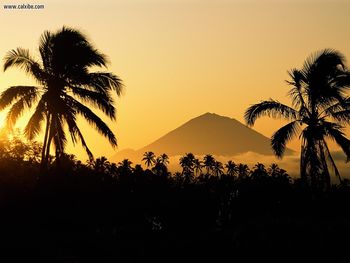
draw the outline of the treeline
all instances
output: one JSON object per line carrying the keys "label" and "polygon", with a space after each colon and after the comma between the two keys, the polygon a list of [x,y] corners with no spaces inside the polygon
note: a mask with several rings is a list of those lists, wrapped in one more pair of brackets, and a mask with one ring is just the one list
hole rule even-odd
{"label": "treeline", "polygon": [[186,154],[180,160],[183,170],[172,174],[167,169],[168,159],[166,155],[156,156],[150,152],[145,153],[143,160],[148,169],[138,164],[134,165],[127,159],[115,164],[102,157],[83,163],[71,155],[61,156],[59,164],[51,157],[46,174],[40,174],[40,159],[34,158],[33,150],[40,156],[40,146],[36,143],[25,143],[15,138],[9,141],[2,140],[0,164],[1,182],[0,187],[2,216],[0,220],[1,237],[7,251],[15,258],[34,259],[38,262],[114,262],[118,260],[165,259],[170,255],[175,259],[210,259],[218,261],[229,258],[237,262],[246,262],[256,257],[278,262],[283,258],[282,262],[294,262],[302,257],[306,260],[329,260],[333,262],[345,262],[347,242],[333,242],[346,238],[350,233],[350,214],[347,208],[350,197],[350,192],[347,184],[334,186],[330,192],[317,195],[309,191],[297,180],[292,180],[285,171],[274,164],[267,167],[260,163],[250,168],[244,164],[236,164],[232,161],[221,165],[210,154],[200,161],[192,154]]}

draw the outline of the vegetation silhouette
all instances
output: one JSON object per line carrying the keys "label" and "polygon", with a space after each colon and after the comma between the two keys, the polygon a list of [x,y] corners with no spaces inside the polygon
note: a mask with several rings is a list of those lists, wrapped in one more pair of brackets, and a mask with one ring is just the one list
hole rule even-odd
{"label": "vegetation silhouette", "polygon": [[37,180],[40,169],[40,158],[29,158],[34,147],[37,157],[41,155],[41,145],[34,142],[26,143],[15,137],[1,139],[0,173],[0,207],[4,213],[0,220],[1,239],[6,240],[4,249],[24,252],[10,254],[14,260],[32,259],[38,262],[108,262],[165,258],[171,255],[176,259],[210,259],[220,261],[229,258],[237,262],[246,262],[255,259],[253,253],[260,259],[268,259],[272,262],[280,262],[280,253],[284,254],[284,262],[294,262],[300,258],[321,261],[343,262],[347,257],[346,243],[333,242],[350,235],[350,212],[345,208],[350,199],[349,183],[345,180],[337,186],[332,186],[328,194],[317,199],[313,198],[298,181],[292,178],[275,163],[268,166],[258,163],[250,168],[245,164],[236,164],[230,160],[224,167],[211,155],[206,155],[205,160],[210,159],[213,165],[209,173],[195,170],[195,162],[203,165],[204,161],[189,153],[182,156],[183,172],[170,173],[167,169],[167,162],[163,162],[165,155],[155,156],[156,163],[145,169],[139,164],[134,165],[127,159],[117,163],[111,163],[103,156],[84,163],[76,159],[74,155],[63,154],[59,171],[55,164],[55,157],[51,157],[48,166],[48,175]]}
{"label": "vegetation silhouette", "polygon": [[345,124],[348,124],[350,120],[350,101],[346,92],[350,87],[350,74],[345,65],[345,58],[340,52],[329,49],[325,49],[307,58],[302,69],[292,69],[289,73],[291,80],[286,82],[292,86],[289,92],[292,102],[292,107],[283,104],[272,99],[264,101],[249,107],[245,113],[245,118],[248,125],[253,126],[257,118],[267,115],[274,118],[284,118],[290,122],[274,133],[271,138],[271,145],[274,152],[278,157],[282,158],[288,142],[293,138],[299,135],[301,139],[300,172],[302,183],[308,186],[314,191],[329,191],[331,187],[330,166],[341,182],[341,177],[329,150],[326,140],[330,139],[336,142],[349,159],[350,157],[350,140],[346,138],[344,132]]}
{"label": "vegetation silhouette", "polygon": [[27,49],[19,48],[9,51],[4,60],[4,71],[12,67],[17,67],[23,70],[37,81],[38,86],[13,86],[1,93],[0,100],[0,110],[12,105],[8,113],[6,121],[8,128],[12,128],[24,111],[35,106],[35,110],[25,127],[24,132],[28,139],[32,140],[40,133],[42,121],[46,122],[45,132],[42,151],[42,167],[46,167],[50,153],[50,148],[52,141],[55,148],[56,162],[60,162],[60,157],[64,153],[67,140],[63,125],[68,124],[69,133],[74,144],[79,140],[91,159],[92,154],[85,141],[82,133],[77,124],[77,117],[81,116],[90,124],[96,128],[101,135],[107,137],[112,146],[117,146],[117,139],[106,123],[87,106],[95,106],[113,121],[116,117],[116,113],[111,92],[115,91],[118,96],[122,91],[121,80],[115,75],[109,72],[90,72],[91,67],[106,67],[107,63],[106,56],[95,49],[82,33],[72,28],[64,27],[56,32],[45,31],[40,38],[39,49],[40,56],[39,60],[32,57]]}

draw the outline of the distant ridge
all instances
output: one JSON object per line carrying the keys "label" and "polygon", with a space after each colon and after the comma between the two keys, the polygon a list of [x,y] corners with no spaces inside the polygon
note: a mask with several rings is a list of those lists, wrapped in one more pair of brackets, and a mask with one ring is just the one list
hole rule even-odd
{"label": "distant ridge", "polygon": [[[249,152],[253,152],[265,155],[273,155],[270,143],[270,139],[248,127],[235,119],[218,115],[214,113],[206,113],[190,120],[179,127],[173,130],[146,146],[132,153],[130,149],[127,150],[130,156],[121,157],[127,153],[126,151],[121,151],[112,157],[112,160],[135,157],[140,158],[145,151],[152,151],[157,154],[166,153],[170,156],[182,155],[190,152],[196,155],[202,155],[209,154],[225,156],[231,156]],[[292,154],[291,150],[287,149],[286,154]]]}

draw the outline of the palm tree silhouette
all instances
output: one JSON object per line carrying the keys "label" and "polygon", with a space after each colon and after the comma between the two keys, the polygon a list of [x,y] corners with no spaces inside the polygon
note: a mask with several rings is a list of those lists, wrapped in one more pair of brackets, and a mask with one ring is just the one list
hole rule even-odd
{"label": "palm tree silhouette", "polygon": [[268,176],[267,171],[264,164],[257,162],[254,166],[251,174],[251,178],[256,179],[263,178]]}
{"label": "palm tree silhouette", "polygon": [[272,177],[277,177],[283,169],[279,169],[281,168],[275,163],[272,163],[268,168],[267,170],[268,174]]}
{"label": "palm tree silhouette", "polygon": [[250,173],[250,169],[249,169],[248,165],[240,163],[239,162],[237,169],[238,174],[239,178],[244,178],[248,177]]}
{"label": "palm tree silhouette", "polygon": [[169,163],[169,156],[166,154],[164,153],[158,157],[157,160],[159,162],[165,166],[167,166]]}
{"label": "palm tree silhouette", "polygon": [[144,153],[142,161],[144,161],[146,166],[148,167],[146,168],[148,168],[154,164],[156,163],[156,158],[155,154],[151,151],[149,151]]}
{"label": "palm tree silhouette", "polygon": [[179,162],[180,164],[183,169],[183,175],[184,175],[190,180],[192,177],[193,172],[194,168],[194,162],[196,158],[195,157],[192,153],[188,153],[186,154],[180,158]]}
{"label": "palm tree silhouette", "polygon": [[94,171],[102,173],[106,173],[108,170],[109,165],[110,167],[110,162],[108,160],[105,156],[101,156],[100,158],[96,158],[96,160],[92,159],[91,158],[88,162],[88,166],[94,170]]}
{"label": "palm tree silhouette", "polygon": [[193,163],[195,173],[197,176],[201,174],[203,165],[201,161],[200,160],[196,158]]}
{"label": "palm tree silhouette", "polygon": [[157,157],[154,167],[153,166],[152,170],[156,175],[161,176],[168,176],[168,171],[167,164],[170,162],[168,161],[169,157],[165,154],[160,155],[162,156]]}
{"label": "palm tree silhouette", "polygon": [[122,161],[118,163],[118,165],[119,171],[121,175],[129,175],[133,170],[132,165],[131,167],[132,163],[129,159],[123,159]]}
{"label": "palm tree silhouette", "polygon": [[224,168],[222,163],[218,161],[215,161],[213,167],[213,171],[215,176],[219,176],[223,174],[223,170]]}
{"label": "palm tree silhouette", "polygon": [[59,156],[64,153],[67,140],[63,125],[67,124],[73,144],[80,142],[91,159],[92,153],[87,145],[80,129],[77,124],[77,116],[82,116],[88,123],[96,128],[100,134],[107,138],[113,147],[117,145],[116,137],[104,121],[93,112],[86,104],[97,107],[112,120],[116,120],[116,112],[111,92],[114,91],[121,96],[122,88],[121,80],[114,74],[107,72],[90,72],[90,67],[106,67],[107,61],[106,57],[93,47],[82,33],[74,29],[64,27],[53,33],[46,30],[41,37],[39,47],[40,56],[39,60],[32,57],[27,49],[19,48],[9,51],[5,57],[4,71],[12,67],[18,67],[33,77],[37,82],[39,86],[13,86],[4,91],[0,97],[0,111],[12,104],[7,116],[7,127],[12,128],[24,110],[31,108],[36,105],[35,110],[24,129],[25,136],[31,140],[41,132],[41,125],[45,120],[46,124],[42,153],[42,166],[46,166],[49,156],[52,140],[55,148],[57,161],[59,161]]}
{"label": "palm tree silhouette", "polygon": [[275,118],[283,118],[291,121],[274,133],[271,138],[271,143],[274,153],[281,159],[285,151],[286,145],[291,139],[299,134],[301,139],[300,173],[302,182],[315,190],[330,190],[330,174],[328,168],[330,165],[341,182],[341,177],[329,150],[326,139],[334,140],[341,148],[349,160],[350,156],[350,141],[345,136],[343,132],[344,125],[350,121],[350,99],[346,96],[345,91],[349,88],[350,82],[350,74],[344,64],[345,59],[341,53],[333,50],[326,49],[307,58],[301,70],[294,69],[289,72],[291,80],[286,82],[292,86],[289,95],[292,100],[292,107],[283,104],[272,99],[250,106],[245,113],[245,120],[249,126],[253,126],[257,118],[266,115]]}
{"label": "palm tree silhouette", "polygon": [[208,154],[204,156],[203,161],[204,167],[206,168],[207,174],[211,174],[210,173],[212,170],[215,163],[215,158],[210,154]]}
{"label": "palm tree silhouette", "polygon": [[238,168],[236,164],[231,160],[229,160],[225,165],[226,170],[227,168],[227,174],[232,177],[233,176],[235,176],[237,174],[238,170]]}

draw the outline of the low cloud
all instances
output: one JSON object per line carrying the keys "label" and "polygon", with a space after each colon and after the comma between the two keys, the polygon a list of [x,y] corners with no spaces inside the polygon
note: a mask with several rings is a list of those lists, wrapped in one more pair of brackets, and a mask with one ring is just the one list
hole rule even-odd
{"label": "low cloud", "polygon": [[[220,161],[224,164],[231,160],[235,162],[236,164],[241,163],[247,164],[251,169],[257,162],[262,163],[266,165],[266,167],[273,163],[277,163],[280,167],[287,171],[291,176],[298,176],[299,172],[299,155],[295,154],[286,156],[281,160],[272,155],[264,155],[253,152],[247,152],[239,155],[227,156],[214,156],[216,160]],[[170,158],[170,163],[169,167],[171,171],[180,171],[181,169],[179,163],[179,159],[183,156],[174,156]],[[204,155],[196,155],[196,158],[203,159]]]}
{"label": "low cloud", "polygon": [[[300,161],[300,152],[294,152],[289,155],[285,155],[282,159],[278,159],[275,155],[264,155],[253,152],[246,152],[246,153],[230,156],[222,156],[220,155],[214,156],[216,159],[224,164],[231,160],[237,163],[242,163],[246,164],[251,168],[257,163],[263,163],[267,167],[273,163],[277,163],[282,169],[286,170],[289,175],[293,177],[299,177]],[[350,179],[349,163],[346,162],[346,158],[343,152],[339,151],[332,152],[332,156],[342,177]],[[133,165],[142,163],[142,155],[136,151],[127,150],[129,151],[124,151],[122,155],[118,157],[118,161],[127,158],[133,161]],[[183,155],[178,155],[176,156],[171,156],[169,160],[170,160],[169,169],[171,172],[182,171],[179,160]],[[203,160],[204,155],[196,155],[196,158]],[[337,179],[334,179],[334,182],[337,182]],[[331,173],[335,172],[330,169]],[[144,164],[142,165],[146,168]]]}
{"label": "low cloud", "polygon": [[[290,155],[287,155],[280,159],[273,155],[264,155],[253,152],[248,152],[242,154],[231,156],[214,156],[216,159],[224,164],[231,160],[237,163],[242,163],[246,164],[251,168],[257,163],[263,163],[267,167],[273,163],[277,163],[282,169],[286,170],[289,175],[293,177],[299,177],[300,173],[299,171],[300,167],[300,153],[296,152]],[[346,159],[343,153],[339,151],[332,153],[333,158],[342,177],[346,178],[350,178],[349,167],[349,163],[344,162]],[[174,156],[170,158],[170,162],[169,169],[173,172],[177,171],[181,171],[181,167],[179,164],[179,159],[183,156]],[[203,159],[204,155],[196,155],[196,158]],[[335,172],[330,169],[331,173]]]}

